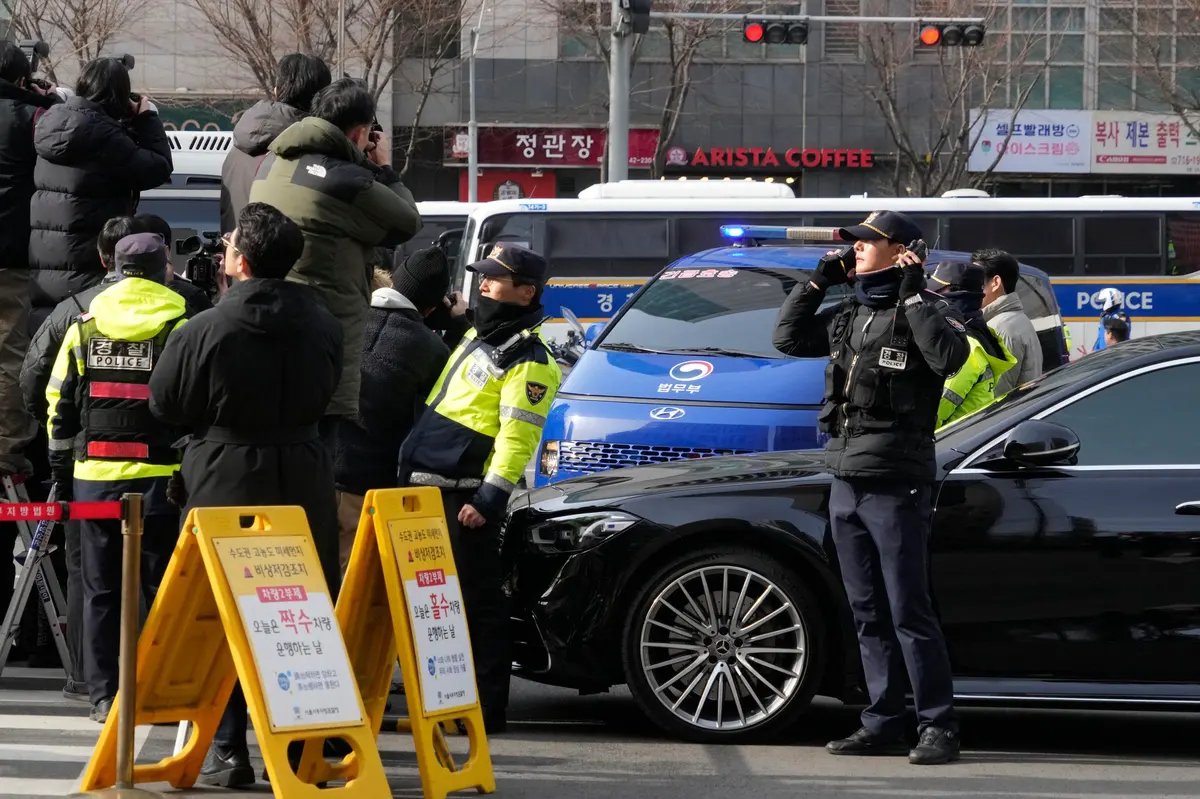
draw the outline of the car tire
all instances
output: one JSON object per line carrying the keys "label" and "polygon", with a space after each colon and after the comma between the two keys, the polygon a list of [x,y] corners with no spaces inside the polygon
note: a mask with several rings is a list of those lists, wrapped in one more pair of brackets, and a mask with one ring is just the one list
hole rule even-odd
{"label": "car tire", "polygon": [[[825,629],[818,603],[799,575],[768,554],[738,546],[717,546],[674,558],[653,575],[634,599],[622,634],[622,658],[627,683],[641,711],[656,725],[673,736],[693,742],[738,744],[763,739],[794,724],[810,703],[821,679],[825,661]],[[679,618],[677,611],[689,614],[691,623]],[[706,595],[717,599],[709,604],[701,599]],[[766,654],[762,647],[778,650]]]}

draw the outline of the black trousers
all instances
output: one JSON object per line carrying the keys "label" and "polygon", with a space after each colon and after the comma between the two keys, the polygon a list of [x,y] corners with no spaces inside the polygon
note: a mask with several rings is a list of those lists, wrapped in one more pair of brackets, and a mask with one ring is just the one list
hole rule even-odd
{"label": "black trousers", "polygon": [[[235,682],[231,695],[213,738],[213,743],[224,748],[245,748],[248,728],[248,707],[239,682]],[[341,584],[341,574],[339,550],[339,532],[336,522],[331,530],[312,530],[315,548],[330,594],[330,601],[336,606]],[[331,460],[336,455],[336,435],[338,416],[324,416],[318,426],[322,443],[329,449]],[[289,753],[297,757],[302,748],[295,744],[289,746]],[[331,484],[330,493],[336,491]]]}
{"label": "black trousers", "polygon": [[69,680],[78,684],[86,683],[82,666],[83,661],[84,597],[81,542],[81,521],[69,520],[63,525],[65,537],[66,595],[66,607],[67,628],[65,632],[66,643],[72,662],[72,673],[67,675]]}
{"label": "black trousers", "polygon": [[489,519],[481,528],[465,528],[457,521],[460,510],[474,496],[474,490],[443,490],[442,494],[445,514],[468,623],[473,660],[481,709],[485,717],[507,712],[512,659],[509,602],[502,589],[501,538],[501,519]]}
{"label": "black trousers", "polygon": [[855,620],[863,668],[871,702],[861,715],[863,726],[877,734],[896,738],[903,733],[906,713],[906,690],[911,682],[919,728],[931,725],[958,732],[958,722],[953,707],[953,684],[946,643],[930,597],[928,558],[932,491],[928,485],[877,479],[833,479],[830,498],[830,519],[844,585]]}
{"label": "black trousers", "polygon": [[[80,555],[83,603],[83,679],[87,682],[91,704],[116,696],[119,680],[119,655],[121,620],[121,593],[123,537],[119,520],[80,520]],[[74,498],[81,501],[117,501],[124,492],[144,493],[144,514],[140,584],[147,607],[152,604],[180,532],[180,517],[165,501],[165,479],[131,480],[107,483],[76,480]]]}

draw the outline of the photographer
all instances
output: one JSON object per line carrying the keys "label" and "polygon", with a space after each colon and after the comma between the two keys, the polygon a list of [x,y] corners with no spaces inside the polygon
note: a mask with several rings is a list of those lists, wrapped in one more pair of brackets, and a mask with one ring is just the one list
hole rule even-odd
{"label": "photographer", "polygon": [[34,171],[35,192],[30,207],[31,233],[29,247],[35,326],[62,300],[100,282],[106,274],[96,249],[97,238],[107,219],[134,214],[141,192],[169,181],[174,165],[163,124],[145,96],[132,99],[128,69],[121,60],[101,56],[86,65],[76,85],[76,96],[47,110],[39,120],[33,139],[38,157]]}
{"label": "photographer", "polygon": [[[362,342],[371,293],[371,278],[376,246],[393,247],[409,240],[423,225],[414,200],[391,165],[391,147],[381,131],[373,130],[376,108],[372,94],[356,79],[344,78],[321,90],[314,99],[311,116],[291,126],[275,139],[251,189],[250,201],[270,204],[298,223],[304,234],[307,246],[288,279],[314,286],[344,329],[344,365],[341,380],[327,412],[331,417],[352,417],[358,410]],[[331,418],[323,430],[332,453],[335,429]]]}
{"label": "photographer", "polygon": [[[824,256],[808,282],[795,287],[780,311],[773,343],[784,354],[803,357],[827,357],[825,404],[817,420],[821,431],[831,436],[826,445],[826,467],[834,475],[829,498],[829,516],[843,582],[856,623],[863,668],[871,702],[861,715],[862,727],[846,739],[830,742],[826,748],[835,755],[901,754],[905,751],[906,679],[911,679],[920,732],[919,743],[908,755],[912,764],[941,764],[959,758],[959,742],[950,665],[942,631],[932,608],[928,579],[928,545],[935,462],[933,437],[944,380],[963,366],[970,352],[964,324],[946,301],[927,289],[923,268],[926,248],[920,228],[903,213],[873,212],[862,224],[839,230],[840,238],[855,244]],[[819,310],[828,287],[849,282],[853,271],[854,296],[824,311]]]}
{"label": "photographer", "polygon": [[[173,267],[168,259],[168,277],[167,286],[185,299],[190,316],[212,307],[212,302],[208,293],[201,287],[195,285],[184,277],[175,273]],[[140,214],[134,217],[139,228],[138,232],[149,232],[157,234],[164,240],[169,260],[173,233],[170,224],[162,217],[152,214]]]}
{"label": "photographer", "polygon": [[32,474],[32,466],[21,451],[36,435],[37,423],[23,408],[17,384],[21,361],[28,347],[31,330],[29,276],[30,201],[34,193],[34,125],[37,118],[61,101],[50,85],[33,79],[33,65],[19,46],[9,41],[0,41],[0,252],[3,256],[0,260],[0,472]]}
{"label": "photographer", "polygon": [[257,168],[267,153],[269,145],[287,128],[307,116],[316,93],[330,84],[332,79],[329,68],[319,57],[300,53],[285,55],[278,63],[272,99],[260,101],[243,113],[233,129],[233,144],[223,162],[220,205],[221,232],[227,235],[236,227],[238,216],[247,203]]}

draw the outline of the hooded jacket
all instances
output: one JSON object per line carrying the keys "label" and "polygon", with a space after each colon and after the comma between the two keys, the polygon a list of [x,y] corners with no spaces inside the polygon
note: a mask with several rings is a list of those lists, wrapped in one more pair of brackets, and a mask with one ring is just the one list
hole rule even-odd
{"label": "hooded jacket", "polygon": [[1007,349],[1016,360],[1016,365],[998,378],[995,390],[996,397],[1000,398],[1018,386],[1040,377],[1043,370],[1043,357],[1041,343],[1031,321],[1025,313],[1019,296],[1015,292],[1004,295],[983,307],[982,312],[987,323],[999,336]]}
{"label": "hooded jacket", "polygon": [[359,407],[355,417],[340,419],[337,437],[335,471],[338,489],[363,496],[369,489],[396,487],[401,446],[413,426],[450,355],[450,350],[439,335],[430,330],[412,302],[394,288],[379,288],[372,294],[363,343]]}
{"label": "hooded jacket", "polygon": [[[95,354],[82,335],[84,321],[89,317],[94,321],[99,336],[117,342],[149,342],[169,327],[173,338],[186,322],[186,306],[182,297],[162,284],[149,280],[129,277],[109,285],[91,301],[88,314],[71,324],[59,349],[46,390],[49,459],[52,472],[57,475],[67,471],[74,459],[74,479],[112,482],[142,478],[169,477],[177,466],[132,461],[79,459],[73,452],[74,438],[83,431],[81,399],[85,393],[81,384],[87,378],[89,361]],[[160,430],[146,432],[168,442],[176,437]],[[152,351],[148,356],[150,370],[156,367]]]}
{"label": "hooded jacket", "polygon": [[30,207],[29,265],[33,271],[32,305],[51,308],[67,297],[101,281],[105,273],[96,246],[97,236],[109,218],[135,214],[140,192],[160,186],[171,178],[173,163],[166,133],[157,114],[150,111],[136,116],[126,125],[108,115],[99,105],[77,95],[45,112],[39,120],[33,137],[38,159],[34,168],[35,191]]}
{"label": "hooded jacket", "polygon": [[254,279],[234,283],[213,308],[200,314],[173,337],[150,381],[150,410],[156,417],[189,433],[180,471],[188,498],[184,517],[190,508],[241,505],[299,505],[305,509],[324,569],[338,573],[336,502],[331,454],[316,430],[340,376],[342,348],[341,328],[308,287],[280,280]]}
{"label": "hooded jacket", "polygon": [[[25,407],[35,419],[45,420],[47,411],[45,393],[53,365],[67,331],[81,314],[88,312],[91,302],[119,279],[110,274],[100,283],[64,300],[55,307],[37,329],[25,355],[20,374],[20,384]],[[177,277],[166,282],[166,287],[182,297],[186,307],[186,315],[191,317],[213,306],[206,292]]]}
{"label": "hooded jacket", "polygon": [[357,412],[363,335],[371,293],[371,282],[376,247],[395,247],[413,237],[423,225],[414,200],[393,169],[374,165],[339,128],[317,117],[307,117],[281,133],[268,148],[270,152],[260,166],[250,192],[250,202],[267,202],[295,221],[305,234],[305,249],[286,279],[312,286],[343,327],[343,367],[341,380],[328,408],[329,415],[351,416]]}
{"label": "hooded jacket", "polygon": [[228,235],[236,228],[239,215],[247,204],[257,168],[268,152],[268,146],[286,129],[306,116],[304,111],[288,104],[270,100],[263,100],[246,110],[239,119],[233,130],[233,145],[223,162],[220,207],[221,232]]}
{"label": "hooded jacket", "polygon": [[34,167],[36,160],[34,141],[35,118],[62,101],[55,93],[46,96],[21,88],[6,80],[0,80],[0,251],[3,255],[0,268],[27,268],[30,230],[30,204],[34,191]]}

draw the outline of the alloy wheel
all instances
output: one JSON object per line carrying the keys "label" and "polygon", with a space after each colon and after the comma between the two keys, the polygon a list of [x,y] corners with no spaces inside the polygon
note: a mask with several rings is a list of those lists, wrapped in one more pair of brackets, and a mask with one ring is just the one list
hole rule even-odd
{"label": "alloy wheel", "polygon": [[640,635],[640,663],[648,683],[658,701],[679,719],[695,727],[716,731],[739,730],[759,726],[783,710],[801,687],[806,663],[807,631],[796,605],[776,583],[756,571],[738,566],[709,565],[686,572],[666,585],[651,601]]}

